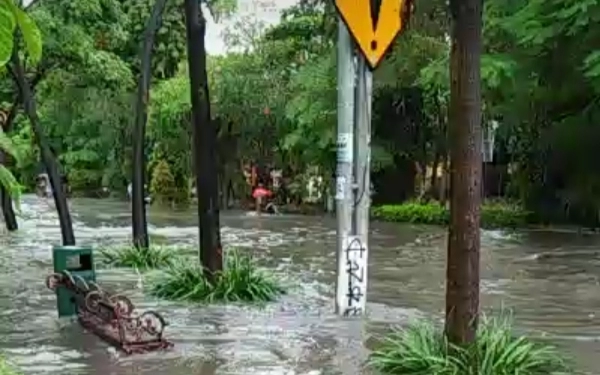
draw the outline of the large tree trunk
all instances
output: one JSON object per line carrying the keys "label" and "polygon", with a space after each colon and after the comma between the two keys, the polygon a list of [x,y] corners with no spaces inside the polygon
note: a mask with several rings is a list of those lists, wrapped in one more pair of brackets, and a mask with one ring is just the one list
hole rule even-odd
{"label": "large tree trunk", "polygon": [[449,229],[446,293],[446,335],[451,342],[461,346],[475,341],[479,315],[480,251],[480,237],[481,169],[482,162],[481,147],[481,107],[480,66],[482,22],[482,0],[450,0],[450,10],[452,18],[452,39],[450,73],[451,81],[450,112],[451,206],[451,221]]}
{"label": "large tree trunk", "polygon": [[24,70],[18,55],[17,42],[11,58],[12,68],[15,76],[21,97],[23,100],[24,109],[29,119],[36,139],[41,152],[42,160],[50,180],[60,225],[63,245],[75,245],[75,238],[73,230],[72,222],[68,207],[65,191],[64,191],[58,165],[56,160],[50,148],[50,145],[41,126],[37,113],[36,105],[30,85],[27,81]]}
{"label": "large tree trunk", "polygon": [[188,57],[192,110],[192,124],[194,167],[196,178],[200,240],[200,258],[202,266],[212,275],[222,269],[222,259],[218,199],[218,183],[216,157],[217,132],[213,121],[211,120],[208,81],[206,67],[206,52],[205,45],[206,21],[202,14],[199,0],[185,0],[185,9],[187,36]]}
{"label": "large tree trunk", "polygon": [[146,211],[145,196],[146,162],[144,146],[145,144],[145,131],[147,120],[147,110],[151,77],[151,63],[154,41],[156,33],[160,27],[163,13],[167,0],[156,0],[153,7],[152,12],[145,29],[143,45],[141,52],[141,70],[138,82],[138,88],[135,111],[135,124],[133,134],[133,154],[132,177],[132,217],[133,243],[136,248],[141,249],[147,249],[149,245]]}

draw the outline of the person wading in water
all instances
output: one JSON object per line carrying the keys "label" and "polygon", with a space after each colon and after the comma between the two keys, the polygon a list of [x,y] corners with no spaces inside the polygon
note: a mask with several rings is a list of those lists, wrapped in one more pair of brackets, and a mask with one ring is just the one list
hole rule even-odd
{"label": "person wading in water", "polygon": [[[53,198],[53,190],[50,179],[49,175],[43,162],[40,160],[37,167],[36,186],[36,195],[41,198]],[[61,180],[63,192],[68,199],[71,192],[66,172],[58,159],[56,161],[58,168],[59,176]],[[55,155],[57,155],[55,150],[51,146],[51,152]]]}
{"label": "person wading in water", "polygon": [[[146,194],[145,198],[144,199],[145,204],[150,204],[152,199],[151,200],[151,196],[147,194],[147,186],[148,185],[144,184],[144,191]],[[129,183],[127,187],[127,196],[130,202],[132,201],[132,183]]]}
{"label": "person wading in water", "polygon": [[52,196],[52,188],[49,179],[48,175],[45,173],[40,173],[36,178],[36,195],[41,198],[51,198]]}
{"label": "person wading in water", "polygon": [[270,176],[268,170],[257,164],[253,164],[251,167],[251,175],[252,197],[255,203],[255,209],[257,214],[261,213],[264,206],[266,212],[273,214],[277,213],[277,209],[274,203],[268,201],[274,194],[269,188]]}

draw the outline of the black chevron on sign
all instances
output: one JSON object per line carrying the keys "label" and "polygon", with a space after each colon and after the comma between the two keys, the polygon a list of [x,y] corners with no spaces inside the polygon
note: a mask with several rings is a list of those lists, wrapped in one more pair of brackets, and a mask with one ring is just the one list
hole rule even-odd
{"label": "black chevron on sign", "polygon": [[373,30],[377,30],[378,21],[380,13],[381,3],[382,5],[382,0],[370,0],[371,17],[373,25]]}

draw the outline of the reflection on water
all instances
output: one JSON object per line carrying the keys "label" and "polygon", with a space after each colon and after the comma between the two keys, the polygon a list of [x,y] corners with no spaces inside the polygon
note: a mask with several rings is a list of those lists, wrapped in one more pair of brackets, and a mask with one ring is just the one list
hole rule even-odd
{"label": "reflection on water", "polygon": [[[72,322],[56,319],[54,296],[44,287],[44,275],[51,271],[50,245],[60,241],[60,233],[53,207],[34,197],[25,197],[19,232],[0,235],[0,348],[19,364],[26,374],[141,374],[198,375],[231,374],[300,375],[367,374],[361,366],[368,352],[363,344],[369,336],[384,333],[391,324],[401,324],[420,316],[442,317],[444,291],[445,234],[442,229],[374,223],[371,244],[368,318],[366,322],[341,319],[332,314],[335,276],[335,222],[331,217],[276,216],[251,217],[242,212],[223,213],[223,240],[226,245],[242,247],[260,258],[263,265],[273,270],[295,287],[289,295],[263,309],[235,306],[194,306],[157,301],[142,294],[140,276],[130,270],[99,270],[100,283],[110,289],[127,293],[141,309],[152,308],[164,313],[170,324],[166,334],[177,344],[172,352],[124,357]],[[482,304],[487,308],[514,307],[519,330],[557,343],[576,359],[578,366],[591,374],[600,374],[600,365],[596,359],[600,352],[600,317],[595,314],[600,302],[598,237],[564,233],[534,232],[511,234],[491,230],[483,233],[482,274]],[[97,245],[127,241],[130,234],[128,203],[108,200],[73,200],[71,204],[78,242]],[[156,238],[179,243],[197,244],[198,231],[195,225],[195,211],[166,212],[150,208],[150,233]]]}

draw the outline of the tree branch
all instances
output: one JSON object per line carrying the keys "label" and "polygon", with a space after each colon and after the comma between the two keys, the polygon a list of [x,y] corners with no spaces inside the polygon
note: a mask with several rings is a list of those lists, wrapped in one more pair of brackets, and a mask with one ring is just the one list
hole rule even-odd
{"label": "tree branch", "polygon": [[[12,125],[18,113],[21,102],[22,104],[22,99],[20,87],[18,85],[18,81],[15,74],[13,76],[16,87],[17,92],[14,97],[13,102],[7,115],[6,119],[2,125],[4,132],[7,133],[12,130]],[[46,67],[43,67],[37,71],[31,81],[30,85],[33,92],[35,93],[35,88],[40,81],[45,77],[45,73],[50,69]],[[11,67],[11,71],[14,72]]]}

